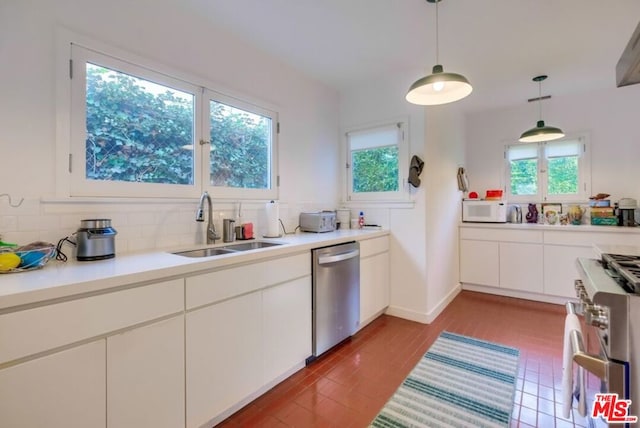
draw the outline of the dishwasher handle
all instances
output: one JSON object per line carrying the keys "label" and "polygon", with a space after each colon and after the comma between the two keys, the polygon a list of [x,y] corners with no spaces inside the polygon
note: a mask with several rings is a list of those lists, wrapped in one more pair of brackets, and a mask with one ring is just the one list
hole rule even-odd
{"label": "dishwasher handle", "polygon": [[318,259],[318,264],[322,265],[323,264],[328,264],[342,261],[358,257],[360,253],[358,249],[334,255],[326,256],[320,256]]}

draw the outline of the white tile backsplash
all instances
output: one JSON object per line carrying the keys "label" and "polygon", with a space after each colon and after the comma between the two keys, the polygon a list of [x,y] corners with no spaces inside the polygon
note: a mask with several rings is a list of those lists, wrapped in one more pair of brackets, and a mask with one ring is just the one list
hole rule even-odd
{"label": "white tile backsplash", "polygon": [[[121,253],[189,246],[206,242],[205,234],[206,222],[195,222],[195,215],[198,201],[170,201],[163,203],[144,201],[126,201],[86,202],[59,200],[36,200],[25,200],[19,208],[9,207],[6,201],[0,200],[0,235],[4,241],[17,243],[22,245],[35,241],[44,241],[56,244],[60,239],[73,236],[83,219],[107,218],[111,220],[112,226],[118,233],[116,237],[116,252]],[[242,217],[238,218],[238,203],[231,201],[213,201],[214,223],[217,233],[222,236],[222,220],[226,218],[236,219],[238,224],[250,222],[254,224],[254,236],[259,239],[264,234],[265,215],[264,211],[265,203],[257,201],[242,203]],[[331,208],[309,202],[290,204],[280,202],[280,216],[288,232],[293,232],[297,226],[300,212],[305,211]],[[74,249],[65,244],[65,252],[69,257]]]}

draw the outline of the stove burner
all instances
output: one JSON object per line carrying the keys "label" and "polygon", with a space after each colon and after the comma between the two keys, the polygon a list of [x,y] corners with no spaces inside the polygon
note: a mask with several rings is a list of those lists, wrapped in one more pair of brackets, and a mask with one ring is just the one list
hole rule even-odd
{"label": "stove burner", "polygon": [[626,291],[631,293],[640,294],[640,256],[613,254],[602,254],[602,264],[611,277],[615,279],[619,284]]}

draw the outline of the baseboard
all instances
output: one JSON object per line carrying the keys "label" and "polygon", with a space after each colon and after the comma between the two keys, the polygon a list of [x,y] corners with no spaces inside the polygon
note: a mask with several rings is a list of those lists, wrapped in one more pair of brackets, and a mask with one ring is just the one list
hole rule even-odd
{"label": "baseboard", "polygon": [[564,297],[547,295],[543,294],[519,291],[493,287],[488,286],[484,286],[466,283],[462,283],[462,289],[472,291],[485,293],[503,296],[548,303],[563,305],[568,301],[575,301],[575,298]]}
{"label": "baseboard", "polygon": [[422,312],[419,312],[396,306],[390,305],[385,312],[388,315],[394,316],[400,318],[421,323],[424,324],[428,324],[429,322],[427,314]]}
{"label": "baseboard", "polygon": [[433,322],[440,314],[452,301],[457,295],[461,292],[462,288],[460,284],[456,284],[452,289],[435,307],[435,308],[428,312],[427,315],[428,320],[427,323]]}

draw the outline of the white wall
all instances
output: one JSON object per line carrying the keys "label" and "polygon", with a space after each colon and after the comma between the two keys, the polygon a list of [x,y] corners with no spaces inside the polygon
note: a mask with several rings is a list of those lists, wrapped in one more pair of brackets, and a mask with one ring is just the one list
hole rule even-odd
{"label": "white wall", "polygon": [[[458,290],[457,226],[459,217],[460,196],[456,190],[456,172],[464,157],[463,116],[450,106],[442,106],[425,108],[409,104],[404,97],[408,86],[416,77],[412,75],[395,75],[376,81],[367,82],[340,94],[340,109],[341,127],[343,131],[369,123],[409,116],[409,155],[419,155],[425,162],[420,187],[412,191],[414,207],[394,207],[390,205],[367,205],[363,208],[369,221],[379,222],[391,230],[391,278],[390,307],[386,313],[425,323],[431,322]],[[356,203],[352,203],[353,212],[361,210]]]}
{"label": "white wall", "polygon": [[[9,193],[15,201],[25,197],[25,203],[18,209],[10,208],[6,198],[0,198],[0,232],[6,240],[24,243],[38,239],[54,242],[77,229],[81,218],[112,217],[114,226],[119,232],[117,243],[119,252],[192,243],[201,238],[201,226],[194,222],[196,200],[179,203],[143,203],[119,204],[63,203],[53,199],[55,192],[55,139],[56,125],[55,74],[55,34],[58,26],[170,67],[181,73],[198,77],[219,84],[214,89],[273,106],[279,111],[281,126],[280,138],[281,216],[290,228],[296,227],[298,211],[311,207],[334,208],[338,199],[339,186],[338,161],[338,97],[336,92],[210,25],[197,11],[191,11],[172,0],[112,0],[107,2],[94,0],[3,0],[0,5],[0,143],[2,164],[0,168],[0,194]],[[259,223],[262,217],[262,204],[247,204],[244,209],[248,219]],[[216,211],[226,216],[233,212],[235,204],[216,204]]]}
{"label": "white wall", "polygon": [[446,306],[460,290],[459,281],[458,225],[461,217],[461,204],[462,192],[458,190],[457,175],[457,168],[464,165],[465,135],[465,117],[460,108],[460,104],[452,104],[427,109],[426,142],[426,166],[428,170],[426,177],[426,206],[427,220],[426,233],[427,255],[427,299],[429,320],[433,320]]}
{"label": "white wall", "polygon": [[[567,134],[586,132],[590,133],[592,171],[592,193],[608,193],[614,201],[624,197],[640,199],[640,169],[637,164],[640,159],[640,128],[638,124],[640,108],[640,85],[619,88],[614,88],[571,96],[555,97],[542,103],[542,116],[548,125],[560,127]],[[500,110],[493,110],[470,114],[467,119],[467,169],[471,189],[483,196],[485,189],[504,188],[504,175],[503,152],[505,143],[515,143],[522,132],[534,126],[538,116],[537,105],[524,105]]]}

